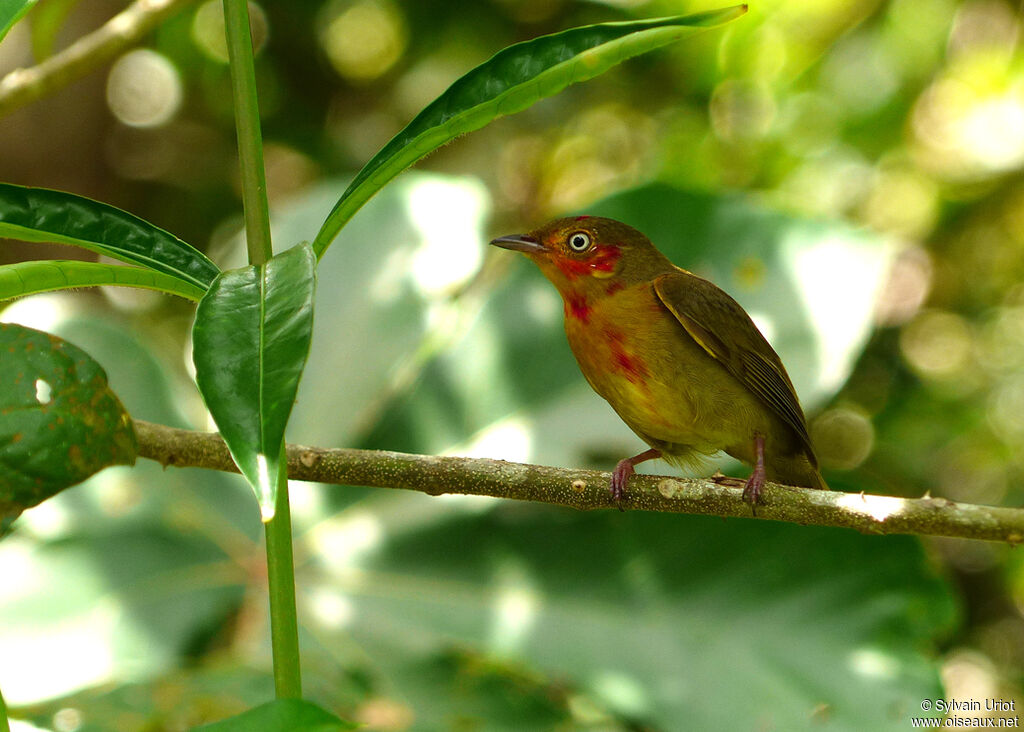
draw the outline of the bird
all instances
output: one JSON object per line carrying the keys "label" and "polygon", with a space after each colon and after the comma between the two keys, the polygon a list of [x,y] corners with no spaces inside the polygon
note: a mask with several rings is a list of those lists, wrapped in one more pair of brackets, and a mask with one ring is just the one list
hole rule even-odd
{"label": "bird", "polygon": [[555,220],[527,234],[500,236],[489,244],[524,253],[561,294],[567,340],[587,382],[650,449],[616,463],[608,489],[621,510],[636,465],[657,458],[682,467],[699,467],[707,456],[722,451],[754,468],[743,486],[742,499],[756,511],[766,481],[826,490],[796,391],[779,357],[746,312],[731,296],[710,281],[673,264],[642,232],[617,220],[594,216],[576,216]]}

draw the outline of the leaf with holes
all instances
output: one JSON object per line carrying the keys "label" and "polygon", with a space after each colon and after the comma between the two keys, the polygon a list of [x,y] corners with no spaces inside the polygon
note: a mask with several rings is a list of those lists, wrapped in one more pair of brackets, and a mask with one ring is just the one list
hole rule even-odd
{"label": "leaf with holes", "polygon": [[0,516],[15,515],[110,465],[135,463],[136,445],[130,417],[108,386],[106,374],[94,360],[79,348],[55,336],[13,324],[0,324],[0,439]]}
{"label": "leaf with holes", "polygon": [[315,257],[308,243],[303,243],[270,259],[266,264],[227,270],[216,279],[198,307],[193,332],[193,352],[197,385],[239,469],[255,490],[264,522],[273,518],[279,474],[285,468],[281,456],[285,431],[311,342],[315,280]]}

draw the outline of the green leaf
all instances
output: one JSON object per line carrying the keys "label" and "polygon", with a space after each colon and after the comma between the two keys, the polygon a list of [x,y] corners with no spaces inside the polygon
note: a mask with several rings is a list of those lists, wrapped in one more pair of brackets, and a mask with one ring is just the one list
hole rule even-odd
{"label": "green leaf", "polygon": [[[218,629],[230,622],[242,600],[247,577],[238,560],[260,550],[264,531],[252,509],[252,491],[233,475],[217,471],[166,469],[154,460],[138,460],[134,467],[109,467],[18,518],[11,536],[0,541],[0,567],[17,568],[33,581],[19,582],[7,571],[9,592],[0,592],[0,657],[20,658],[80,649],[64,656],[57,674],[53,665],[0,665],[0,684],[15,717],[26,718],[22,706],[95,686],[97,695],[128,679],[150,679],[170,672],[208,650]],[[47,330],[72,340],[104,367],[110,386],[133,417],[181,427],[195,427],[192,418],[203,413],[202,402],[180,359],[166,347],[166,323],[152,323],[154,331],[141,328],[139,320],[89,306],[88,298],[52,293],[12,303],[3,313],[4,319],[37,317]],[[151,725],[130,723],[132,729],[188,728],[242,711],[273,697],[273,681],[262,666],[263,685],[234,706],[206,706],[211,694],[174,696],[170,685],[157,703],[167,705],[184,698],[190,701],[193,715],[179,714],[177,726],[161,715]],[[83,732],[107,732],[118,727],[110,703],[83,710]],[[208,714],[197,718],[197,707]],[[123,711],[138,713],[127,704]],[[137,689],[131,699],[139,704]]]}
{"label": "green leaf", "polygon": [[204,289],[176,277],[148,269],[75,260],[35,260],[0,266],[0,300],[10,299],[43,292],[91,286],[122,286],[148,289],[176,295],[195,301],[200,300],[205,293]]}
{"label": "green leaf", "polygon": [[4,38],[13,25],[19,21],[31,8],[35,4],[36,0],[0,0],[0,41]]}
{"label": "green leaf", "polygon": [[[948,588],[936,575],[913,537],[869,537],[846,531],[763,522],[658,514],[577,513],[504,503],[483,516],[477,506],[460,513],[456,500],[445,505],[440,522],[424,527],[421,517],[431,511],[429,499],[412,499],[401,509],[393,501],[361,505],[366,512],[348,523],[353,532],[377,515],[390,522],[376,526],[377,544],[361,555],[347,556],[323,585],[352,603],[351,623],[332,637],[337,646],[354,643],[396,681],[394,694],[409,704],[420,729],[450,729],[450,699],[438,699],[436,679],[424,677],[425,660],[458,644],[495,661],[515,658],[573,690],[577,708],[590,707],[611,717],[601,729],[676,729],[713,730],[817,728],[841,730],[904,730],[920,711],[920,699],[941,696],[936,649],[951,630],[957,613]],[[475,715],[464,719],[467,729],[542,728],[503,726]],[[473,705],[465,702],[458,707],[467,715]]]}
{"label": "green leaf", "polygon": [[[51,728],[54,714],[69,707],[79,711],[82,724],[74,732],[111,732],[113,728],[126,729],[124,724],[118,726],[115,720],[132,719],[132,730],[194,730],[200,725],[215,723],[263,704],[274,696],[274,683],[265,666],[254,660],[252,665],[239,660],[237,653],[214,653],[209,657],[159,675],[137,672],[124,674],[131,678],[144,677],[138,681],[97,684],[67,696],[55,697],[49,695],[42,702],[20,705],[12,704],[11,714],[42,728]],[[373,693],[355,673],[341,675],[336,660],[313,658],[306,662],[311,671],[304,683],[306,700],[348,716]],[[189,577],[197,577],[203,570],[203,565],[192,567]]]}
{"label": "green leaf", "polygon": [[733,20],[746,12],[746,4],[690,15],[637,21],[606,23],[571,29],[510,46],[457,80],[440,96],[426,107],[364,166],[335,205],[313,243],[318,259],[355,212],[394,176],[426,155],[462,134],[481,128],[496,118],[522,111],[541,99],[556,94],[572,84],[593,78],[627,59],[668,44],[696,31]]}
{"label": "green leaf", "polygon": [[9,732],[9,723],[6,705],[3,698],[2,693],[0,693],[0,731]]}
{"label": "green leaf", "polygon": [[100,366],[82,350],[52,335],[13,324],[0,324],[0,384],[4,385],[0,393],[0,515],[14,514],[39,503],[62,489],[79,482],[107,466],[134,463],[136,446],[131,421],[118,399],[108,387],[106,375]]}
{"label": "green leaf", "polygon": [[249,266],[224,272],[216,279],[198,306],[193,333],[193,356],[198,387],[239,469],[256,491],[264,522],[273,517],[279,474],[285,467],[281,461],[284,433],[310,346],[312,327],[316,261],[309,243],[303,243],[258,266]]}
{"label": "green leaf", "polygon": [[33,13],[30,26],[33,54],[37,64],[52,55],[57,35],[68,16],[81,0],[48,0],[36,8]]}
{"label": "green leaf", "polygon": [[204,290],[208,287],[219,271],[215,264],[195,248],[167,232],[133,215],[109,205],[65,192],[0,183],[0,236],[34,242],[52,242],[77,246],[172,276]]}
{"label": "green leaf", "polygon": [[341,720],[320,707],[310,702],[294,699],[279,699],[259,706],[244,713],[219,722],[195,728],[196,732],[291,732],[296,729],[306,732],[334,732],[357,729],[359,725]]}

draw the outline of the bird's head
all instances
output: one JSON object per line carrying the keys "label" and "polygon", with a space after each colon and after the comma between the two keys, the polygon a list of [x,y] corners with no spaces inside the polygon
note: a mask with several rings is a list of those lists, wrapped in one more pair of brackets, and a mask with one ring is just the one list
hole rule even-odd
{"label": "bird's head", "polygon": [[491,241],[491,245],[522,252],[535,262],[544,274],[564,296],[570,293],[594,293],[607,292],[612,284],[625,286],[649,280],[673,266],[640,231],[613,219],[589,216],[579,216],[555,220],[527,234],[502,236]]}

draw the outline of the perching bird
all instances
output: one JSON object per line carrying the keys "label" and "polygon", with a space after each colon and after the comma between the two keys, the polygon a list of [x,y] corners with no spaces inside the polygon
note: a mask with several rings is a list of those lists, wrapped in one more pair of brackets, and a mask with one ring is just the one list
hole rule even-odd
{"label": "perching bird", "polygon": [[612,473],[611,494],[621,504],[636,464],[656,458],[683,465],[699,464],[701,457],[721,450],[754,467],[743,493],[744,500],[755,506],[766,479],[790,485],[825,489],[796,392],[777,354],[739,304],[716,285],[672,264],[641,232],[615,219],[581,216],[557,220],[526,235],[503,236],[492,241],[493,245],[522,252],[534,261],[563,297],[567,338],[586,380],[651,449],[620,461]]}

